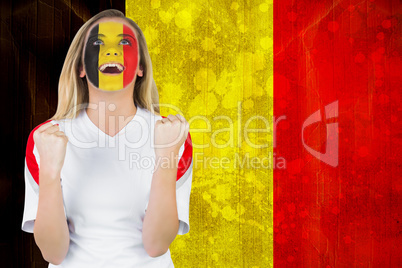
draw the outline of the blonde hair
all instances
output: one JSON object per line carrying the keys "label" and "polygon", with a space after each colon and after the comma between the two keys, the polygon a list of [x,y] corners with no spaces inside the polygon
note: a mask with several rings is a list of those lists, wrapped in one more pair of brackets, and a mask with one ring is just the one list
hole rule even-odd
{"label": "blonde hair", "polygon": [[95,24],[100,19],[106,17],[119,17],[124,19],[136,30],[139,47],[140,64],[143,69],[143,77],[137,76],[134,87],[133,100],[136,105],[146,109],[159,116],[159,97],[157,88],[153,76],[152,64],[145,38],[142,31],[136,23],[130,19],[124,16],[123,12],[113,9],[109,9],[99,13],[87,21],[79,30],[76,34],[69,48],[60,76],[58,88],[58,103],[56,112],[50,120],[56,120],[68,118],[75,118],[79,113],[82,108],[86,106],[89,100],[88,86],[85,78],[78,77],[82,66],[82,55],[86,35],[91,26]]}

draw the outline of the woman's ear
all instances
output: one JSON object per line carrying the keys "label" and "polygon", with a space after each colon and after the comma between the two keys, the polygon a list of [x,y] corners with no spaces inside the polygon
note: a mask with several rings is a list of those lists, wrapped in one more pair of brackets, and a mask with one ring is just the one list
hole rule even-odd
{"label": "woman's ear", "polygon": [[82,78],[84,78],[86,74],[84,69],[83,66],[80,66],[79,69],[80,75],[78,75]]}
{"label": "woman's ear", "polygon": [[137,71],[137,75],[140,77],[144,76],[143,75],[143,69],[142,65],[140,65],[138,70]]}

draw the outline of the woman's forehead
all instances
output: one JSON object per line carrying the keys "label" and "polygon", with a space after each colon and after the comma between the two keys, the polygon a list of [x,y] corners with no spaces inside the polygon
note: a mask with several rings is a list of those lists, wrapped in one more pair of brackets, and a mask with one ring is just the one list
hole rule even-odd
{"label": "woman's forehead", "polygon": [[119,17],[113,18],[115,17],[111,18],[103,18],[99,20],[94,24],[92,25],[88,31],[86,36],[86,40],[87,40],[93,28],[101,24],[107,24],[112,27],[114,27],[115,24],[116,26],[116,32],[122,31],[123,27],[118,27],[122,25],[128,26],[128,28],[134,33],[136,40],[137,38],[137,34],[135,30],[127,21],[122,18],[117,18]]}

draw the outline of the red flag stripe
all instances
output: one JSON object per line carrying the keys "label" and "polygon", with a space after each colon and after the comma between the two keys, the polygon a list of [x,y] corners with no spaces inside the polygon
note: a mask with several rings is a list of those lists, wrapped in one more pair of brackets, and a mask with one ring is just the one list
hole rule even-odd
{"label": "red flag stripe", "polygon": [[[276,157],[285,157],[287,164],[286,170],[274,169],[274,266],[282,267],[401,267],[400,254],[398,249],[400,228],[401,194],[400,164],[401,146],[396,125],[400,118],[400,57],[398,0],[358,1],[311,1],[307,0],[297,1],[274,1],[274,117],[287,116],[276,127]],[[338,165],[332,166],[323,161],[334,140],[338,140]],[[327,107],[337,102],[337,115]],[[333,132],[331,127],[336,127],[337,131]]]}

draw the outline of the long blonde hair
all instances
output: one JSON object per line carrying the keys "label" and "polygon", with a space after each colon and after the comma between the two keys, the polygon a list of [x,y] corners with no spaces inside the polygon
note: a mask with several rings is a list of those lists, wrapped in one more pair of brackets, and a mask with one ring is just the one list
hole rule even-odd
{"label": "long blonde hair", "polygon": [[89,19],[79,30],[75,36],[69,48],[60,76],[58,88],[58,103],[56,112],[50,120],[57,120],[67,118],[75,118],[83,107],[88,103],[89,99],[88,87],[86,79],[79,77],[80,67],[82,67],[82,54],[84,47],[84,43],[87,32],[92,25],[96,23],[99,19],[106,17],[119,17],[125,19],[136,31],[139,45],[140,63],[143,69],[143,77],[137,76],[134,87],[133,100],[136,105],[146,109],[159,116],[159,94],[153,76],[152,64],[145,38],[142,31],[136,23],[130,19],[124,16],[122,12],[114,9],[110,9],[101,12]]}

